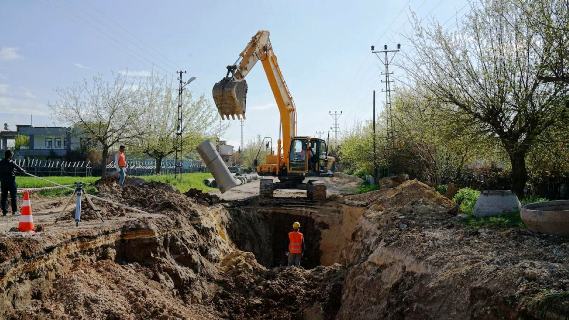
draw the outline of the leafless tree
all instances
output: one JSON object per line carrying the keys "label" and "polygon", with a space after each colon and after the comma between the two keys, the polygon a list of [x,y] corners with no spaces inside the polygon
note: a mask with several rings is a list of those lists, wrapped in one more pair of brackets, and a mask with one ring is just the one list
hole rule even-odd
{"label": "leafless tree", "polygon": [[101,76],[96,76],[91,79],[86,79],[70,87],[57,90],[58,98],[57,102],[51,106],[55,116],[80,130],[85,137],[94,141],[100,146],[102,153],[101,168],[102,176],[106,176],[106,168],[110,148],[122,141],[129,141],[143,134],[139,125],[141,114],[135,103],[140,84],[132,81],[128,76],[117,74],[109,82]]}

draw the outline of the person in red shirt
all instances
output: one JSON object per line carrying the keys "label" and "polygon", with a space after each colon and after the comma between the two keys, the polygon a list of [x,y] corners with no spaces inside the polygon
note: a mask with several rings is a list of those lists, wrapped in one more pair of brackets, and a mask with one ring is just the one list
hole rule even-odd
{"label": "person in red shirt", "polygon": [[289,235],[289,247],[288,262],[288,266],[300,266],[301,262],[302,255],[305,248],[304,242],[304,238],[303,234],[299,231],[300,227],[300,222],[293,222],[293,230],[289,232],[288,237]]}
{"label": "person in red shirt", "polygon": [[126,146],[122,145],[119,148],[119,153],[118,151],[116,163],[118,168],[119,180],[119,184],[122,188],[124,186],[126,175],[126,169],[127,165],[125,151],[125,147]]}

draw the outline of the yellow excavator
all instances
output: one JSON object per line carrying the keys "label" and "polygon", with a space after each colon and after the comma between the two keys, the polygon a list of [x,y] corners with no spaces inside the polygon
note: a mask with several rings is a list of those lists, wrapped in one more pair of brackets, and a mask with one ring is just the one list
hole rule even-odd
{"label": "yellow excavator", "polygon": [[276,153],[268,154],[264,162],[256,167],[257,173],[262,176],[277,176],[279,181],[274,183],[272,179],[261,179],[261,196],[272,196],[273,190],[293,188],[298,189],[306,189],[309,198],[315,199],[325,197],[326,190],[323,184],[314,180],[303,183],[306,177],[313,176],[331,176],[335,160],[327,154],[327,145],[325,140],[306,136],[297,136],[297,117],[295,104],[280,69],[269,38],[269,31],[260,30],[254,35],[234,64],[227,67],[227,74],[223,79],[215,84],[212,91],[214,100],[221,117],[226,119],[245,118],[247,86],[245,78],[259,60],[261,62],[277,105],[280,117],[279,139],[277,141]]}

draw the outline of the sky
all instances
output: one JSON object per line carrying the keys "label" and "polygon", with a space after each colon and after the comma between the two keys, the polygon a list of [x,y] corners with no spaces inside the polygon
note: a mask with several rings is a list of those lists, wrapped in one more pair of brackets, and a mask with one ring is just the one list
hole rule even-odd
{"label": "sky", "polygon": [[[228,1],[214,0],[192,1],[107,0],[91,1],[29,0],[0,0],[0,123],[8,123],[13,130],[16,124],[29,124],[31,120],[34,126],[54,126],[63,124],[61,120],[51,115],[49,104],[57,100],[57,90],[97,75],[109,77],[115,72],[143,77],[153,72],[168,75],[174,80],[176,70],[187,70],[186,78],[194,76],[196,80],[187,87],[195,95],[203,95],[212,101],[211,89],[226,73],[226,66],[233,63],[253,35],[260,29],[269,30],[274,51],[297,108],[299,135],[317,136],[317,132],[324,132],[324,138],[333,124],[329,111],[342,111],[339,124],[341,132],[372,117],[372,89],[380,90],[380,73],[384,66],[370,51],[370,46],[394,48],[400,42],[402,51],[409,50],[410,17],[413,11],[426,24],[436,19],[445,25],[454,24],[469,10],[466,0],[396,0],[337,1],[282,0]],[[244,143],[260,135],[277,137],[279,122],[277,108],[260,63],[248,75],[247,119],[244,124]],[[223,138],[238,148],[240,139],[240,125],[238,120],[224,120],[231,123]],[[399,56],[394,56],[395,91],[405,77],[404,71],[396,67]],[[383,108],[383,94],[378,90],[378,109]]]}

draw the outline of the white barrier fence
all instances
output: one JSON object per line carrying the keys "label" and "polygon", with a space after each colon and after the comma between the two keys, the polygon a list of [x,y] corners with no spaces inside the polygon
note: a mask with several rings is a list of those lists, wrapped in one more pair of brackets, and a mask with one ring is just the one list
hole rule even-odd
{"label": "white barrier fence", "polygon": [[14,162],[28,172],[38,176],[92,176],[92,166],[90,161],[75,161],[53,160],[44,160],[29,158],[25,158],[23,159],[15,159]]}

